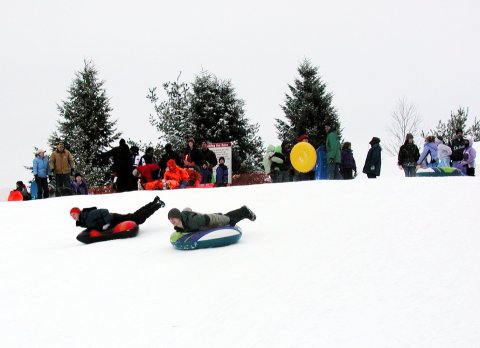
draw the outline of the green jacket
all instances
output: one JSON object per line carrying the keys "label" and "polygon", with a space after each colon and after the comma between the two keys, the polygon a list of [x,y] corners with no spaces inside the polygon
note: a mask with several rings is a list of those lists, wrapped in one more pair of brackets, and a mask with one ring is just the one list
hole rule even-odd
{"label": "green jacket", "polygon": [[341,164],[341,147],[339,139],[336,131],[332,130],[334,131],[330,131],[327,135],[326,142],[326,148],[327,162],[331,162],[332,159],[334,163],[336,163]]}
{"label": "green jacket", "polygon": [[223,226],[229,225],[231,219],[227,216],[222,214],[203,214],[193,211],[189,208],[185,208],[181,213],[181,219],[183,227],[184,228],[176,227],[174,229],[179,232],[194,232],[208,229]]}

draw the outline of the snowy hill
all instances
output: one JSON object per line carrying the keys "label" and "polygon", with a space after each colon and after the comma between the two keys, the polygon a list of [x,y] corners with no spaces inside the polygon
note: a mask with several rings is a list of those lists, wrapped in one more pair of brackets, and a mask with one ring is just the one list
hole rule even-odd
{"label": "snowy hill", "polygon": [[[196,189],[67,197],[37,201],[0,203],[0,271],[2,282],[0,289],[0,347],[433,347],[474,347],[480,342],[480,276],[480,240],[476,210],[480,189],[477,178],[451,177],[447,178],[384,178],[380,180],[324,181],[211,189]],[[168,209],[189,207],[204,212],[224,212],[246,204],[257,213],[257,222],[241,221],[244,235],[238,244],[222,248],[179,252],[170,246],[169,237],[173,230],[166,217]],[[84,245],[76,241],[75,237],[80,231],[68,214],[72,206],[106,207],[115,212],[127,213],[150,201],[158,192],[167,205],[145,223],[136,238]]]}

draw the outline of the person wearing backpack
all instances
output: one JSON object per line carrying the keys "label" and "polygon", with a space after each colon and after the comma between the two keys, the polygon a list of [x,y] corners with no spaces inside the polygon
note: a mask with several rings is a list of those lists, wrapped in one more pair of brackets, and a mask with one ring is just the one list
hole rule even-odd
{"label": "person wearing backpack", "polygon": [[414,138],[412,134],[408,133],[405,140],[404,144],[400,148],[398,156],[398,164],[399,168],[404,170],[405,177],[416,177],[416,168],[417,162],[420,157],[419,149],[414,142]]}

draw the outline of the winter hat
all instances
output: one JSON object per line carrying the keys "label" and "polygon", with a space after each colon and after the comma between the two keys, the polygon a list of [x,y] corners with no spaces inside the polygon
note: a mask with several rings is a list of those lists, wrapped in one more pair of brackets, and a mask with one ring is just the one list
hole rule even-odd
{"label": "winter hat", "polygon": [[461,129],[457,129],[455,133],[458,134],[459,133],[463,133],[463,130]]}
{"label": "winter hat", "polygon": [[36,154],[45,153],[46,151],[45,150],[40,148],[40,149],[37,150]]}
{"label": "winter hat", "polygon": [[131,152],[135,154],[138,154],[139,150],[139,148],[137,146],[133,145],[130,147]]}
{"label": "winter hat", "polygon": [[309,139],[307,134],[302,134],[304,135],[300,135],[297,139],[297,142],[301,142],[305,140],[305,139],[307,140]]}
{"label": "winter hat", "polygon": [[380,139],[377,137],[373,137],[369,143],[371,145],[375,144],[379,144],[380,143]]}
{"label": "winter hat", "polygon": [[218,161],[223,160],[225,163],[225,159],[222,155],[222,157],[220,157]]}
{"label": "winter hat", "polygon": [[81,212],[81,210],[77,207],[73,207],[70,211],[70,215],[74,213],[76,213],[80,214]]}
{"label": "winter hat", "polygon": [[126,145],[126,141],[122,138],[121,140],[120,138],[119,145],[121,146],[125,146]]}
{"label": "winter hat", "polygon": [[23,182],[24,181],[17,181],[16,184],[18,187],[22,187],[23,188],[25,186]]}
{"label": "winter hat", "polygon": [[167,166],[170,168],[176,168],[176,164],[175,160],[171,159],[167,161]]}
{"label": "winter hat", "polygon": [[172,218],[176,218],[180,219],[181,218],[181,214],[180,210],[176,208],[173,208],[169,211],[168,215],[168,219]]}
{"label": "winter hat", "polygon": [[195,144],[195,142],[193,138],[189,138],[187,141],[187,145],[189,142],[193,142],[191,143]]}
{"label": "winter hat", "polygon": [[414,138],[413,134],[409,133],[406,135],[406,139],[414,139]]}

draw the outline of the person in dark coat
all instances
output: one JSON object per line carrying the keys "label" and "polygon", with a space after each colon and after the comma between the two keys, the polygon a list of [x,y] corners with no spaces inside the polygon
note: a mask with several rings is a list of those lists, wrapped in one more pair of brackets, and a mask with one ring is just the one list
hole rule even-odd
{"label": "person in dark coat", "polygon": [[356,178],[357,173],[357,169],[355,160],[353,156],[353,153],[351,149],[351,143],[349,142],[345,142],[342,147],[341,154],[341,163],[340,168],[342,177],[347,180],[348,179],[353,179],[353,172]]}
{"label": "person in dark coat", "polygon": [[186,148],[182,157],[186,156],[184,155],[189,155],[194,163],[198,165],[201,165],[203,161],[203,156],[201,152],[198,148],[195,147],[195,142],[193,138],[189,138],[187,142],[187,148]]}
{"label": "person in dark coat", "polygon": [[212,172],[208,169],[209,166],[207,161],[204,161],[200,170],[201,180],[201,184],[207,184],[211,183],[212,179]]}
{"label": "person in dark coat", "polygon": [[291,181],[291,177],[290,172],[291,171],[290,154],[288,143],[287,141],[283,141],[280,147],[275,147],[275,151],[271,158],[271,171],[270,175],[273,183],[278,183],[287,182]]}
{"label": "person in dark coat", "polygon": [[16,183],[16,187],[15,191],[19,191],[22,195],[24,201],[29,200],[31,200],[31,194],[29,193],[27,188],[23,181],[17,181]]}
{"label": "person in dark coat", "polygon": [[417,162],[420,157],[419,149],[414,143],[414,136],[410,133],[406,135],[405,143],[400,147],[398,157],[398,166],[405,171],[405,177],[416,177],[416,168]]}
{"label": "person in dark coat", "polygon": [[363,173],[367,174],[367,178],[375,178],[380,175],[381,167],[381,153],[382,149],[379,144],[381,140],[377,137],[373,137],[369,143],[371,147],[368,152],[363,170]]}
{"label": "person in dark coat", "polygon": [[116,174],[117,178],[116,185],[116,191],[119,192],[131,191],[136,188],[131,186],[134,181],[132,178],[133,174],[132,173],[132,155],[130,150],[124,139],[121,139],[118,147],[115,147],[108,151],[102,154],[103,157],[113,157],[113,162],[112,171]]}
{"label": "person in dark coat", "polygon": [[160,208],[165,206],[165,203],[157,196],[154,200],[139,209],[132,214],[123,214],[111,213],[106,209],[97,209],[96,207],[86,208],[82,210],[77,207],[71,208],[70,213],[71,217],[76,221],[76,226],[81,227],[103,231],[114,227],[118,224],[125,221],[133,221],[139,225],[143,223]]}
{"label": "person in dark coat", "polygon": [[177,232],[188,233],[200,231],[223,226],[235,226],[240,221],[244,219],[248,219],[252,221],[256,221],[256,216],[247,206],[243,206],[240,208],[229,212],[225,214],[218,213],[210,214],[203,214],[193,211],[189,208],[186,208],[182,211],[176,208],[171,209],[168,214],[168,218]]}
{"label": "person in dark coat", "polygon": [[457,129],[456,132],[455,138],[452,139],[449,145],[451,147],[452,151],[450,158],[452,162],[452,167],[457,167],[459,166],[459,162],[463,161],[463,154],[465,147],[465,146],[462,129]]}
{"label": "person in dark coat", "polygon": [[213,151],[208,148],[208,144],[206,140],[203,140],[201,144],[201,152],[203,159],[203,161],[207,161],[209,164],[209,170],[213,173],[213,169],[218,163],[216,155]]}

